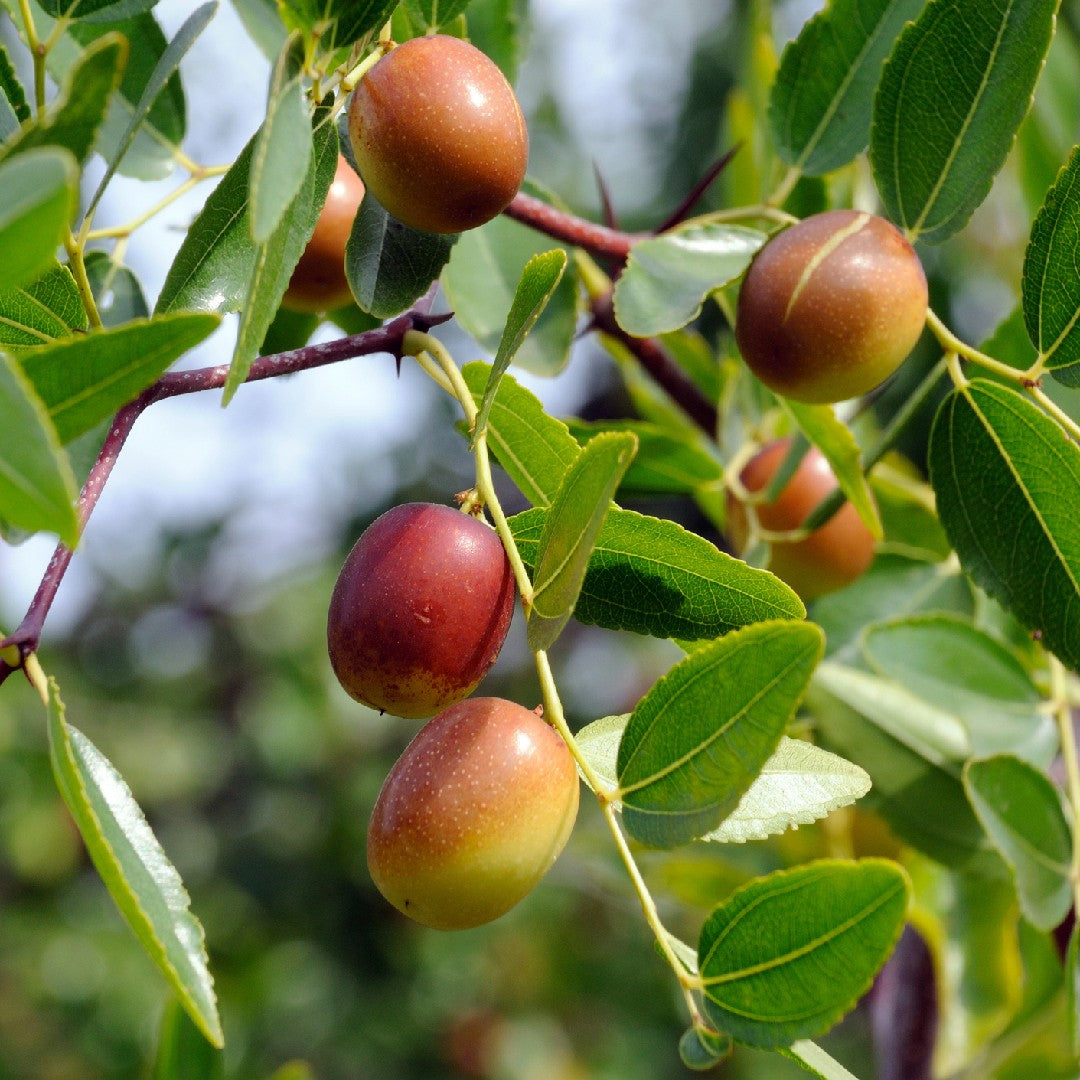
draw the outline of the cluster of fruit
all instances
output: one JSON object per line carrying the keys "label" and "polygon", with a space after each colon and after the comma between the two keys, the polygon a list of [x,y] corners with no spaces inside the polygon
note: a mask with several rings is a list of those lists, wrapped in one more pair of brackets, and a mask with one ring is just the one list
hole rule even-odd
{"label": "cluster of fruit", "polygon": [[395,764],[381,789],[369,825],[366,856],[373,880],[389,902],[420,923],[445,930],[477,926],[507,912],[537,884],[563,849],[576,820],[580,781],[566,742],[537,713],[505,699],[469,696],[495,662],[510,627],[515,594],[512,571],[500,539],[486,523],[464,512],[438,504],[411,503],[395,507],[370,524],[347,557],[333,592],[328,615],[328,647],[333,669],[348,694],[373,708],[407,718],[431,717]]}
{"label": "cluster of fruit", "polygon": [[[333,668],[346,691],[366,705],[406,718],[431,718],[390,772],[374,809],[368,833],[368,862],[374,881],[392,904],[421,923],[442,928],[474,926],[497,917],[518,902],[544,875],[570,836],[578,805],[578,773],[564,740],[537,714],[506,700],[469,697],[494,662],[509,628],[515,594],[510,566],[496,533],[480,520],[446,506],[408,503],[383,515],[364,533],[347,559],[329,605],[328,640]],[[451,234],[480,225],[506,208],[524,179],[529,141],[517,100],[498,68],[479,49],[452,37],[432,35],[394,46],[360,79],[349,107],[352,154],[363,180],[342,157],[322,216],[290,285],[285,304],[299,310],[329,310],[351,299],[344,268],[346,242],[366,187],[395,218],[418,230]],[[735,337],[746,364],[767,387],[788,398],[813,405],[861,396],[890,376],[913,348],[927,320],[927,284],[918,256],[896,228],[875,215],[840,209],[813,216],[776,234],[758,253],[745,275],[738,301]],[[741,471],[741,490],[729,498],[729,532],[739,551],[762,529],[773,538],[770,567],[807,600],[858,578],[873,558],[874,537],[849,503],[810,535],[785,539],[837,485],[821,452],[810,447],[779,492],[763,499],[791,446],[790,438],[766,445]]]}

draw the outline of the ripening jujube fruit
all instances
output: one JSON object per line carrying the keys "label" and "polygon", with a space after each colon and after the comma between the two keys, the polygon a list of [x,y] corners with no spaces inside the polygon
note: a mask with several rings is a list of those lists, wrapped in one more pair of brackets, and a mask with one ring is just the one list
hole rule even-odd
{"label": "ripening jujube fruit", "polygon": [[444,35],[428,35],[395,46],[362,77],[353,94],[349,110],[349,133],[357,165],[368,190],[391,215],[416,230],[452,234],[475,227],[498,215],[517,193],[525,174],[528,157],[528,135],[516,95],[496,64],[470,43]]}
{"label": "ripening jujube fruit", "polygon": [[496,532],[485,523],[463,512],[440,504],[408,503],[389,510],[367,528],[351,550],[338,577],[329,606],[327,630],[330,662],[342,686],[352,697],[376,709],[407,718],[429,717],[471,693],[494,663],[507,634],[513,612],[515,589],[511,567]]}
{"label": "ripening jujube fruit", "polygon": [[365,191],[363,183],[344,157],[339,155],[336,171],[312,235],[292,275],[282,303],[288,309],[301,312],[321,312],[332,311],[354,301],[345,270],[345,250],[352,226]]}
{"label": "ripening jujube fruit", "polygon": [[[845,502],[831,519],[800,541],[772,543],[767,568],[787,583],[805,601],[850,584],[866,571],[874,556],[874,537],[850,502]],[[828,462],[816,447],[810,447],[789,480],[772,502],[755,503],[753,508],[760,528],[779,533],[798,529],[816,506],[839,486]],[[768,444],[747,463],[740,475],[741,484],[749,493],[756,493],[765,489],[783,462],[791,444],[791,439],[781,439]],[[728,531],[736,550],[742,552],[749,542],[750,530],[747,508],[729,491],[728,498]]]}
{"label": "ripening jujube fruit", "polygon": [[831,403],[859,396],[887,379],[911,352],[925,325],[928,302],[927,280],[916,252],[896,227],[881,217],[852,210],[836,210],[814,215],[774,236],[755,256],[742,283],[736,315],[736,341],[749,368],[775,393],[807,403]]}
{"label": "ripening jujube fruit", "polygon": [[457,703],[427,723],[405,750],[388,775],[375,804],[367,833],[367,861],[372,878],[387,901],[421,924],[440,929],[462,929],[486,923],[502,915],[526,896],[547,872],[570,837],[578,809],[579,783],[575,763],[563,739],[534,712],[504,699],[478,697]]}

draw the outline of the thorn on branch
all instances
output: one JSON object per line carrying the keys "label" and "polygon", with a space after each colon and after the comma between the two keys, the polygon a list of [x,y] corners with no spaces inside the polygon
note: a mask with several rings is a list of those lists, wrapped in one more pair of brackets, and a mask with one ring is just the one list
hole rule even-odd
{"label": "thorn on branch", "polygon": [[741,148],[742,144],[737,143],[717,160],[698,181],[687,195],[665,220],[654,230],[655,234],[663,233],[683,222],[698,201],[721,174]]}

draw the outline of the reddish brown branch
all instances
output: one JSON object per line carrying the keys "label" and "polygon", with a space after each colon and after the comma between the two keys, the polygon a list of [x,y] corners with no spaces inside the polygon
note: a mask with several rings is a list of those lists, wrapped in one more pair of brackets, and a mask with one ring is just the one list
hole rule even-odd
{"label": "reddish brown branch", "polygon": [[553,207],[536,198],[519,192],[504,212],[509,217],[553,238],[584,249],[595,255],[620,259],[625,259],[634,243],[644,237],[593,223]]}
{"label": "reddish brown branch", "polygon": [[[387,353],[400,357],[404,335],[411,329],[425,331],[451,318],[451,314],[429,315],[431,296],[430,292],[412,309],[383,326],[356,335],[255,359],[245,381],[252,382],[297,372],[364,355]],[[81,492],[78,507],[81,534],[97,502],[136,420],[148,406],[158,401],[190,393],[223,388],[228,374],[229,365],[167,373],[133,401],[119,410]],[[56,547],[37,590],[19,627],[9,636],[0,641],[0,648],[16,646],[20,659],[14,665],[0,659],[0,683],[25,663],[26,657],[37,649],[45,620],[74,553],[62,543]]]}

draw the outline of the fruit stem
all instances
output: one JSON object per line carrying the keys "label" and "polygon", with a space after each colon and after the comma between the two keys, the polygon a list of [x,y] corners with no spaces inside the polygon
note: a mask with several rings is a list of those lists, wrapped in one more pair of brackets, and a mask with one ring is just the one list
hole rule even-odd
{"label": "fruit stem", "polygon": [[347,74],[341,80],[340,87],[346,94],[351,92],[365,75],[388,51],[392,43],[388,41],[380,39],[375,48]]}

